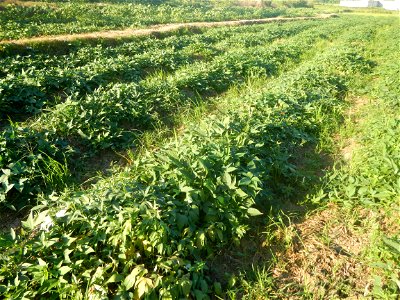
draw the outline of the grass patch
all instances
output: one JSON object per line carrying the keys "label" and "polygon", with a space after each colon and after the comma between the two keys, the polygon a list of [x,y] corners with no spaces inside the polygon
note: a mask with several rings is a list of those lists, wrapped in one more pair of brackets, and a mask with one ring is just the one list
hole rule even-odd
{"label": "grass patch", "polygon": [[[350,107],[344,115],[344,121],[337,134],[327,138],[337,144],[333,156],[335,163],[321,180],[320,189],[317,193],[309,193],[308,198],[313,203],[321,207],[317,210],[309,212],[303,218],[287,216],[283,212],[277,220],[285,218],[286,222],[279,222],[266,256],[252,268],[237,275],[236,284],[229,289],[227,295],[233,298],[255,299],[276,298],[310,299],[323,298],[348,298],[359,297],[364,298],[397,299],[400,294],[399,268],[400,262],[400,217],[399,152],[400,120],[398,116],[399,106],[399,65],[398,52],[392,37],[397,36],[396,26],[384,26],[365,50],[373,53],[376,65],[373,72],[366,76],[356,76],[351,87],[351,93],[348,98]],[[259,245],[263,245],[271,239],[258,235]],[[251,237],[248,242],[251,246],[257,238]]]}

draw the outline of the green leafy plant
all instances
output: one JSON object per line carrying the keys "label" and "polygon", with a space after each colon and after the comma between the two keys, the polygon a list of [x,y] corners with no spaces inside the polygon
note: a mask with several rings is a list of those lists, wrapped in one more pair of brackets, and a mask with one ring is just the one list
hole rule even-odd
{"label": "green leafy plant", "polygon": [[[167,142],[156,151],[148,151],[137,157],[126,170],[99,182],[89,190],[45,197],[24,223],[21,232],[2,238],[4,253],[1,257],[1,288],[6,296],[19,297],[72,297],[77,298],[117,296],[131,298],[152,297],[175,298],[179,297],[205,299],[217,289],[208,277],[206,259],[230,242],[238,242],[248,229],[248,219],[262,214],[262,208],[267,206],[279,195],[285,197],[294,192],[297,185],[297,172],[289,159],[295,149],[317,138],[332,117],[332,107],[340,109],[351,73],[342,73],[339,67],[348,63],[350,42],[346,41],[335,49],[323,53],[313,60],[280,77],[256,97],[250,94],[246,100],[235,99],[242,102],[243,109],[229,111],[219,116],[211,115],[199,123],[188,126],[183,133]],[[366,59],[353,61],[360,69],[366,66]],[[282,189],[285,185],[294,189]]]}

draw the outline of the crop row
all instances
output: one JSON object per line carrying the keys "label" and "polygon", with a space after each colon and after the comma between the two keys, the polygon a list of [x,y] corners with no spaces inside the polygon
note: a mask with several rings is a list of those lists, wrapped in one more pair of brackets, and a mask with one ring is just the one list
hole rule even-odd
{"label": "crop row", "polygon": [[[400,223],[400,114],[400,53],[398,49],[398,39],[399,35],[398,26],[380,26],[377,35],[369,49],[377,63],[372,73],[361,79],[361,83],[356,86],[357,95],[362,95],[363,105],[357,108],[355,117],[347,122],[345,132],[350,132],[357,146],[352,148],[351,155],[351,163],[341,164],[328,173],[326,183],[313,201],[323,205],[330,202],[338,203],[342,210],[353,213],[362,209],[366,210],[371,214],[364,220],[368,223],[370,235],[369,240],[364,249],[364,257],[368,257],[369,263],[372,268],[367,273],[370,278],[377,278],[374,287],[370,293],[370,297],[377,298],[395,299],[399,295],[400,269],[400,230],[387,230],[387,228],[397,228]],[[375,225],[383,219],[388,224],[384,227]],[[398,23],[395,18],[392,23]]]}
{"label": "crop row", "polygon": [[[1,289],[6,296],[15,298],[39,296],[81,299],[90,297],[105,298],[113,295],[126,298],[160,295],[164,299],[188,298],[207,299],[209,293],[220,293],[220,285],[207,279],[205,258],[228,243],[240,239],[248,229],[248,218],[261,214],[254,204],[264,207],[282,191],[275,183],[296,178],[296,170],[289,161],[290,155],[303,144],[314,140],[328,127],[342,105],[348,82],[357,70],[368,70],[371,64],[361,56],[361,51],[354,39],[361,43],[360,38],[353,37],[320,54],[316,58],[269,83],[269,87],[256,96],[254,90],[239,99],[228,99],[243,108],[208,117],[199,124],[193,124],[181,135],[154,152],[149,152],[138,157],[124,172],[97,184],[90,190],[47,198],[23,224],[24,229],[19,235],[13,231],[9,240],[3,239],[3,254],[1,258]],[[361,36],[365,27],[357,27]]]}
{"label": "crop row", "polygon": [[[363,147],[355,153],[352,162],[351,167],[345,166],[331,176],[331,181],[324,192],[330,200],[343,202],[347,204],[372,206],[390,203],[399,203],[400,187],[399,175],[400,171],[400,119],[399,115],[400,107],[400,101],[399,97],[400,91],[399,81],[400,77],[400,67],[399,63],[400,53],[395,49],[399,48],[395,42],[387,42],[384,54],[379,54],[385,57],[385,65],[378,67],[376,75],[379,79],[370,87],[362,87],[362,91],[367,90],[369,95],[376,101],[376,108],[369,110],[370,117],[360,125],[362,133],[357,141]],[[393,26],[381,26],[379,34],[382,41],[393,41],[392,37],[398,35],[397,28]]]}
{"label": "crop row", "polygon": [[216,7],[210,4],[203,3],[198,5],[184,3],[172,5],[168,4],[150,5],[137,3],[109,4],[97,5],[89,3],[53,3],[48,5],[44,4],[31,6],[17,5],[5,5],[0,11],[0,22],[2,26],[0,30],[0,40],[43,35],[51,35],[63,33],[76,33],[112,29],[140,27],[156,24],[201,21],[214,21],[263,18],[290,15],[303,15],[310,11],[281,8],[276,9],[268,8],[259,8],[232,6],[222,7]]}
{"label": "crop row", "polygon": [[285,63],[298,61],[306,50],[311,48],[314,42],[321,38],[328,38],[329,34],[338,33],[349,23],[332,20],[316,28],[312,28],[284,42],[267,46],[260,46],[235,50],[216,58],[210,62],[200,62],[180,69],[166,78],[156,76],[139,83],[119,83],[97,89],[91,94],[75,99],[70,97],[63,103],[58,105],[51,111],[43,114],[29,127],[22,127],[18,124],[10,127],[2,133],[2,169],[8,173],[2,177],[3,188],[1,193],[4,201],[10,205],[21,206],[36,196],[38,190],[50,190],[66,177],[68,172],[66,165],[71,164],[79,157],[83,158],[101,149],[114,148],[119,149],[131,146],[141,131],[150,129],[159,122],[165,122],[165,118],[174,114],[181,107],[192,100],[194,94],[206,95],[223,91],[233,84],[238,84],[249,75],[266,75],[277,74]]}
{"label": "crop row", "polygon": [[138,82],[148,74],[161,70],[165,72],[170,72],[183,65],[190,64],[197,60],[220,55],[234,45],[239,48],[251,47],[271,42],[276,39],[290,36],[317,25],[310,21],[296,26],[292,23],[290,24],[267,26],[254,26],[246,32],[241,28],[227,30],[215,29],[204,32],[206,33],[171,37],[163,39],[148,38],[114,47],[81,47],[78,51],[65,55],[35,54],[20,56],[13,56],[5,58],[0,62],[0,117],[6,118],[15,115],[25,115],[30,112],[37,112],[44,107],[50,107],[72,93],[76,97],[88,93],[101,86],[111,82]]}
{"label": "crop row", "polygon": [[223,92],[230,86],[241,82],[248,76],[255,73],[259,75],[272,75],[277,73],[285,62],[299,60],[306,49],[319,37],[316,33],[328,28],[332,30],[331,26],[324,25],[314,30],[308,30],[297,35],[293,38],[276,45],[264,45],[248,48],[231,50],[209,61],[200,61],[178,69],[170,75],[153,76],[141,82],[111,84],[96,90],[91,94],[81,98],[70,98],[64,103],[49,113],[42,114],[39,119],[40,127],[56,131],[59,136],[79,138],[77,133],[79,129],[82,144],[90,144],[92,148],[108,148],[112,145],[117,148],[117,146],[133,140],[137,130],[149,129],[154,124],[174,112],[197,95],[213,95]]}

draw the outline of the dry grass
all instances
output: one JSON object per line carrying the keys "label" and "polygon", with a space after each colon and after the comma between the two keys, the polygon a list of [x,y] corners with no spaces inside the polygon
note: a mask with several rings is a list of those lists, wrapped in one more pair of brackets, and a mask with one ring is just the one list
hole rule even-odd
{"label": "dry grass", "polygon": [[346,146],[342,147],[341,150],[341,154],[344,160],[349,161],[351,161],[354,151],[358,146],[357,142],[356,142],[355,138],[350,138],[346,140]]}
{"label": "dry grass", "polygon": [[285,228],[285,232],[294,232],[291,247],[285,251],[276,253],[276,257],[278,262],[272,271],[276,288],[286,295],[290,295],[286,299],[370,299],[370,293],[373,287],[373,271],[368,260],[365,256],[377,235],[390,235],[400,232],[400,213],[398,209],[392,210],[392,215],[388,216],[386,211],[377,211],[364,208],[354,208],[350,211],[332,203],[325,209],[310,216],[300,223],[292,225],[289,229]]}
{"label": "dry grass", "polygon": [[0,0],[0,6],[4,6],[12,4],[20,6],[30,7],[33,6],[42,6],[44,5],[53,7],[57,7],[56,4],[47,2],[33,1],[29,1],[11,0]]}
{"label": "dry grass", "polygon": [[[326,209],[317,212],[306,218],[301,222],[292,226],[290,230],[296,233],[292,246],[286,251],[277,253],[277,259],[278,263],[272,272],[278,287],[284,290],[286,295],[295,295],[289,299],[299,299],[308,294],[310,298],[317,299],[345,298],[356,299],[367,296],[371,283],[369,279],[370,270],[360,257],[368,245],[371,239],[371,232],[367,232],[361,228],[369,228],[357,223],[361,220],[370,218],[371,211],[360,209],[351,215],[336,205],[331,203]],[[338,135],[334,139],[341,145],[339,154],[347,163],[351,163],[354,151],[360,146],[355,137],[344,138]],[[360,111],[368,103],[368,99],[356,97],[350,99],[351,107],[347,113],[347,122],[354,123],[360,122]]]}
{"label": "dry grass", "polygon": [[242,7],[271,7],[272,3],[272,1],[260,0],[237,0],[235,4]]}
{"label": "dry grass", "polygon": [[316,213],[300,223],[292,226],[296,234],[292,247],[283,253],[277,253],[278,263],[272,272],[276,285],[288,295],[294,295],[290,299],[303,299],[305,294],[310,294],[313,299],[323,298],[327,299],[352,297],[354,299],[365,296],[371,283],[367,275],[370,271],[368,265],[364,264],[359,257],[370,241],[370,234],[356,227],[350,226],[351,222],[341,222],[346,217],[336,205],[332,204],[326,210]]}
{"label": "dry grass", "polygon": [[[362,122],[362,118],[360,115],[362,108],[366,106],[370,101],[370,100],[364,97],[354,97],[350,99],[351,106],[347,113],[348,122],[355,124]],[[351,163],[351,160],[353,156],[354,151],[359,147],[356,137],[350,137],[341,141],[341,137],[337,136],[335,139],[343,145],[340,150],[340,153],[342,157],[347,163]]]}
{"label": "dry grass", "polygon": [[[264,232],[253,231],[237,245],[221,250],[220,254],[212,259],[209,264],[213,280],[229,285],[229,275],[235,275],[237,279],[243,274],[267,270],[271,279],[269,287],[259,287],[260,282],[248,281],[244,290],[235,290],[235,299],[266,299],[270,298],[289,299],[368,299],[373,286],[372,276],[373,272],[368,261],[364,256],[377,231],[384,232],[398,230],[393,224],[394,217],[386,219],[374,211],[360,208],[351,212],[342,208],[335,204],[330,204],[327,208],[302,219],[298,217],[285,218],[285,223],[280,223]],[[297,207],[298,216],[303,214],[301,207]],[[380,219],[381,226],[373,228]],[[296,208],[291,207],[292,213]],[[262,285],[269,285],[266,281]],[[267,236],[273,232],[273,236]]]}
{"label": "dry grass", "polygon": [[237,274],[238,271],[246,271],[251,270],[252,266],[260,265],[272,259],[270,249],[264,244],[265,238],[264,233],[258,232],[250,232],[245,238],[241,239],[239,245],[232,245],[221,250],[216,256],[209,260],[209,267],[213,281],[220,282],[224,285],[227,285],[229,280],[229,275]]}

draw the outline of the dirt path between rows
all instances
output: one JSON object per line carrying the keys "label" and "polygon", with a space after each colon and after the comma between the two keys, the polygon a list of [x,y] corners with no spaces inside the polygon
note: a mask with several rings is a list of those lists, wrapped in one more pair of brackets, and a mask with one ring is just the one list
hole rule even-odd
{"label": "dirt path between rows", "polygon": [[151,35],[152,34],[169,32],[184,28],[218,27],[221,26],[235,26],[270,23],[275,22],[283,22],[303,20],[322,19],[326,19],[335,16],[335,14],[322,14],[312,17],[278,17],[262,19],[239,20],[231,21],[207,22],[194,22],[184,23],[164,24],[151,26],[143,29],[135,29],[113,30],[101,31],[88,33],[72,34],[67,34],[51,36],[43,36],[13,40],[8,40],[0,41],[0,45],[14,44],[17,45],[26,45],[34,43],[42,43],[59,41],[62,42],[71,42],[77,40],[113,39],[124,38],[135,36]]}

